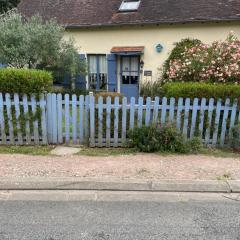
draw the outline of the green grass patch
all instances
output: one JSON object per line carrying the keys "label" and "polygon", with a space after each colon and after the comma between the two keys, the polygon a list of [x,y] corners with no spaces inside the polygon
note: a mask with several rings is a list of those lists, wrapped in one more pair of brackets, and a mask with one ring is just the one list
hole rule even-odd
{"label": "green grass patch", "polygon": [[240,153],[237,152],[231,149],[227,148],[219,149],[221,148],[214,148],[202,147],[198,152],[194,153],[184,154],[186,153],[177,153],[165,152],[161,152],[155,153],[162,156],[176,156],[193,155],[203,155],[210,156],[218,158],[233,158],[240,159]]}
{"label": "green grass patch", "polygon": [[240,158],[240,153],[237,152],[232,150],[232,149],[225,148],[221,149],[217,148],[202,148],[202,150],[198,153],[201,154],[211,156],[217,157],[220,158]]}
{"label": "green grass patch", "polygon": [[54,149],[54,146],[0,146],[0,154],[17,154],[34,155],[39,155],[43,156],[51,154],[50,153],[50,151]]}
{"label": "green grass patch", "polygon": [[130,148],[85,148],[81,150],[77,155],[90,156],[98,156],[102,157],[111,156],[128,155],[135,154],[138,152],[136,149]]}
{"label": "green grass patch", "polygon": [[[43,156],[50,155],[51,150],[52,150],[56,147],[54,146],[0,146],[0,154],[15,154],[36,155]],[[134,155],[141,152],[133,148],[83,148],[80,152],[75,155],[90,156],[96,156],[103,157],[111,156],[130,155]],[[207,148],[203,148],[196,154],[200,155],[204,155],[222,158],[239,158],[240,160],[240,153],[237,152],[230,149]],[[174,153],[164,152],[159,152],[155,154],[158,154],[162,156],[179,155],[187,155],[185,154]]]}

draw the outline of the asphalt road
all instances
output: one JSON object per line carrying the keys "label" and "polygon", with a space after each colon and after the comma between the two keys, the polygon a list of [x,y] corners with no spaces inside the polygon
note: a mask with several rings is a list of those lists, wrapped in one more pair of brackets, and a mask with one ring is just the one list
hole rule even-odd
{"label": "asphalt road", "polygon": [[200,201],[181,201],[171,202],[167,201],[157,202],[142,202],[136,201],[132,202],[118,201],[111,202],[91,201],[77,201],[73,202],[65,201],[56,202],[50,201],[0,201],[0,240],[107,240],[163,240],[167,239],[176,240],[202,239],[211,240],[240,240],[240,202],[236,201]]}

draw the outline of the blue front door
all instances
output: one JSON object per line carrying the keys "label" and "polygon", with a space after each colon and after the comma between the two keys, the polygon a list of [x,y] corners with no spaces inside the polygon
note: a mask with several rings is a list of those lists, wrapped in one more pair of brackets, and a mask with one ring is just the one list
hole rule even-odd
{"label": "blue front door", "polygon": [[138,98],[139,94],[139,80],[140,76],[139,65],[139,56],[122,56],[121,59],[121,93],[130,100],[131,96],[132,97]]}

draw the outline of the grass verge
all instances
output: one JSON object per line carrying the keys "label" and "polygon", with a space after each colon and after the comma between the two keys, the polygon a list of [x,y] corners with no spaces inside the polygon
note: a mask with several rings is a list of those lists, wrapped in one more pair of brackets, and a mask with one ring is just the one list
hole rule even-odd
{"label": "grass verge", "polygon": [[128,148],[84,148],[76,155],[89,156],[98,156],[102,157],[113,156],[125,155],[136,154],[137,152],[137,150],[136,149]]}
{"label": "grass verge", "polygon": [[219,158],[240,158],[240,153],[232,150],[232,149],[225,148],[221,149],[217,148],[204,148],[197,154],[202,154],[204,155],[211,156]]}
{"label": "grass verge", "polygon": [[0,154],[17,154],[34,155],[38,155],[45,156],[50,154],[50,151],[55,147],[53,146],[0,146]]}
{"label": "grass verge", "polygon": [[240,153],[228,148],[221,149],[219,148],[214,148],[202,147],[201,150],[195,153],[184,154],[180,153],[162,152],[160,152],[156,153],[162,156],[169,156],[173,155],[175,156],[194,155],[205,155],[210,157],[223,158],[236,158],[240,159]]}
{"label": "grass verge", "polygon": [[[51,150],[52,150],[56,147],[54,146],[0,146],[0,154],[15,154],[36,155],[43,156],[50,155]],[[130,155],[139,153],[136,149],[132,148],[86,148],[88,147],[84,148],[75,155],[89,156],[93,156],[105,157],[109,156]],[[199,155],[203,155],[216,157],[221,158],[236,158],[240,159],[240,153],[237,152],[230,149],[207,148],[203,148],[197,153],[195,154]],[[162,156],[177,155],[183,155],[185,154],[181,154],[164,152],[162,153],[155,153]]]}

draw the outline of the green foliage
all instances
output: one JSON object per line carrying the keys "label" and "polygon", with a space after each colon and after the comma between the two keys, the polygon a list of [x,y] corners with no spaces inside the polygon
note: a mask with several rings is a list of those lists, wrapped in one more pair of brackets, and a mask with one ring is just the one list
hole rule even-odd
{"label": "green foliage", "polygon": [[197,39],[193,39],[188,38],[184,39],[183,39],[179,42],[175,43],[175,46],[171,52],[168,58],[165,62],[163,68],[163,79],[167,79],[167,74],[166,74],[170,67],[170,62],[173,60],[177,59],[182,60],[183,58],[183,53],[187,50],[185,49],[189,49],[193,47],[201,44],[201,41]]}
{"label": "green foliage", "polygon": [[103,97],[103,102],[106,103],[108,97],[110,97],[113,104],[115,97],[119,97],[119,101],[120,103],[122,102],[122,98],[123,98],[122,94],[115,92],[96,92],[94,95],[97,102],[99,97]]}
{"label": "green foliage", "polygon": [[240,148],[240,125],[238,125],[234,126],[231,130],[230,139],[229,143],[230,141],[230,147],[234,149],[234,150],[238,150],[239,152]]}
{"label": "green foliage", "polygon": [[177,98],[182,97],[186,98],[187,97],[192,99],[195,98],[208,98],[206,99],[213,98],[217,99],[221,98],[224,99],[229,97],[231,99],[239,98],[240,96],[240,87],[239,85],[227,84],[218,84],[204,83],[188,82],[186,83],[176,82],[174,83],[166,83],[163,87],[161,91],[163,91],[164,96],[169,97],[173,97]]}
{"label": "green foliage", "polygon": [[89,91],[84,89],[72,89],[63,87],[61,88],[53,87],[51,91],[52,93],[56,93],[57,95],[57,93],[66,94],[72,95],[74,94],[78,96],[83,95],[84,95],[84,96],[89,94]]}
{"label": "green foliage", "polygon": [[145,127],[145,126],[141,128],[136,128],[130,131],[129,130],[128,137],[129,137],[128,144],[129,147],[136,148],[143,152],[154,152],[159,151],[161,147],[160,144],[161,144],[158,140],[158,132],[155,126]]}
{"label": "green foliage", "polygon": [[30,68],[39,69],[50,70],[56,75],[55,73],[61,71],[64,73],[68,72],[72,76],[85,72],[86,67],[84,63],[80,60],[78,52],[74,45],[74,41],[72,39],[68,40],[64,40],[64,28],[58,24],[55,19],[50,19],[49,21],[45,21],[39,16],[34,16],[23,20],[23,16],[15,11],[10,11],[0,16],[0,62],[5,64],[9,67],[20,68],[26,67]]}
{"label": "green foliage", "polygon": [[161,81],[149,81],[147,82],[143,82],[140,89],[140,95],[144,97],[151,97],[153,98],[157,96],[160,97],[163,95],[162,89],[162,85]]}
{"label": "green foliage", "polygon": [[197,138],[191,141],[186,140],[184,136],[173,126],[168,125],[160,126],[150,125],[152,126],[145,126],[141,128],[136,128],[130,131],[129,131],[128,135],[129,139],[128,144],[129,147],[137,148],[139,150],[143,152],[156,152],[158,151],[163,152],[182,153],[197,152],[201,146],[201,142]]}
{"label": "green foliage", "polygon": [[42,156],[50,155],[50,153],[54,148],[54,146],[0,146],[0,154],[23,154],[27,155]]}
{"label": "green foliage", "polygon": [[52,77],[51,73],[44,71],[40,70],[20,69],[14,69],[8,68],[10,69],[0,69],[0,92],[5,93],[17,93],[22,94],[24,93],[29,94],[34,93],[39,94],[43,92],[49,91],[51,89],[53,80]]}
{"label": "green foliage", "polygon": [[177,57],[172,60],[170,60],[168,69],[165,73],[166,81],[174,82],[178,81],[185,82],[191,81],[200,82],[225,83],[233,83],[240,84],[240,57],[239,52],[240,44],[240,40],[231,32],[225,41],[215,41],[210,44],[197,44],[190,48],[186,47],[180,58]]}
{"label": "green foliage", "polygon": [[17,7],[17,6],[20,1],[21,0],[0,0],[0,14],[5,12],[12,8]]}

